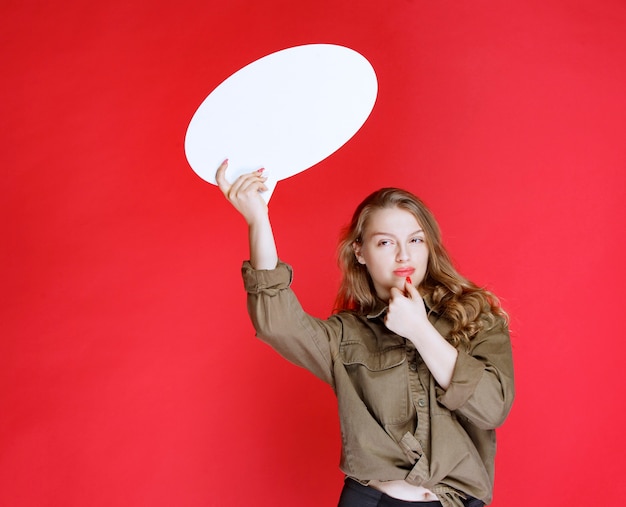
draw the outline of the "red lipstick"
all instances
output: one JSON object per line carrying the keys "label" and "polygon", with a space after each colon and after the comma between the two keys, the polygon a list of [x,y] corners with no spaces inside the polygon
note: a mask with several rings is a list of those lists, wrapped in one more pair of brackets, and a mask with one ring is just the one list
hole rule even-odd
{"label": "red lipstick", "polygon": [[406,267],[404,268],[399,268],[393,271],[394,275],[404,278],[411,276],[415,271],[415,269],[410,267]]}

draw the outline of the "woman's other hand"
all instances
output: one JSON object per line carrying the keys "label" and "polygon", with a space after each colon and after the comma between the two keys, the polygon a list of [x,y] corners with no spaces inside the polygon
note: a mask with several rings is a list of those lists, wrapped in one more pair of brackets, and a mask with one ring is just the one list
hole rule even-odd
{"label": "woman's other hand", "polygon": [[446,391],[450,385],[458,354],[457,350],[448,342],[442,336],[433,325],[429,322],[424,302],[418,290],[406,280],[404,293],[396,287],[392,287],[387,314],[385,318],[385,325],[393,332],[410,340],[414,345],[439,385]]}
{"label": "woman's other hand", "polygon": [[391,295],[385,320],[386,327],[397,334],[411,340],[422,331],[424,326],[430,326],[423,300],[417,288],[407,281],[405,282],[404,293],[399,289],[395,287],[391,289],[390,294]]}

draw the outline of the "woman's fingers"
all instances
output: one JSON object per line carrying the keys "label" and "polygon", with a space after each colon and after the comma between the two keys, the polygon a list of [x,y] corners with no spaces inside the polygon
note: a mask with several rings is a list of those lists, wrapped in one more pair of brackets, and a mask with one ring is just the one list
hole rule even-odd
{"label": "woman's fingers", "polygon": [[234,183],[230,184],[226,178],[226,171],[228,167],[228,160],[226,158],[218,168],[216,174],[216,183],[223,193],[229,198],[244,194],[250,191],[261,192],[268,189],[265,185],[266,177],[262,176],[263,168],[250,173],[245,174],[236,179]]}
{"label": "woman's fingers", "polygon": [[262,171],[260,170],[245,174],[239,177],[230,187],[228,193],[229,197],[232,198],[243,197],[249,195],[253,195],[256,193],[266,190],[265,181],[268,179],[262,175]]}
{"label": "woman's fingers", "polygon": [[216,181],[219,187],[225,195],[227,194],[231,186],[226,179],[225,174],[226,170],[228,166],[228,159],[225,159],[222,163],[218,168],[216,174]]}
{"label": "woman's fingers", "polygon": [[411,299],[416,299],[421,297],[418,290],[412,283],[409,276],[407,279],[405,283],[406,295]]}
{"label": "woman's fingers", "polygon": [[225,160],[220,166],[216,173],[216,182],[226,198],[245,219],[250,224],[263,219],[267,214],[267,206],[260,193],[267,190],[265,183],[267,178],[263,176],[263,169],[259,170],[239,176],[232,184],[228,182],[225,175],[229,160]]}

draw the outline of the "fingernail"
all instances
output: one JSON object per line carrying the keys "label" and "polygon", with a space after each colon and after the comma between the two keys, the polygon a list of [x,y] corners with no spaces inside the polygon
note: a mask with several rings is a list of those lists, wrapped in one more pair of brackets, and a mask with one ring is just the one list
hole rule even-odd
{"label": "fingernail", "polygon": [[410,276],[407,276],[406,278],[406,282],[412,285],[412,281]]}
{"label": "fingernail", "polygon": [[221,163],[223,164],[228,162],[228,158],[224,159],[225,160]]}
{"label": "fingernail", "polygon": [[265,168],[261,168],[256,172],[261,173],[265,170]]}

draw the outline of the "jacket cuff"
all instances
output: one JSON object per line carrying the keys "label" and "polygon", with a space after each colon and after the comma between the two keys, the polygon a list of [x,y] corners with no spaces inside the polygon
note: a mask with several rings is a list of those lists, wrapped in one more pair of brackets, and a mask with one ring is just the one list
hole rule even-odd
{"label": "jacket cuff", "polygon": [[459,351],[450,385],[446,391],[437,386],[437,398],[440,403],[450,410],[454,411],[462,407],[473,394],[483,375],[484,371],[484,364],[477,359],[462,351]]}
{"label": "jacket cuff", "polygon": [[271,270],[255,270],[252,266],[249,261],[245,261],[242,266],[242,275],[245,289],[248,293],[255,294],[264,293],[268,295],[275,295],[281,290],[288,288],[291,284],[293,278],[293,274],[291,266],[279,260],[276,267]]}

